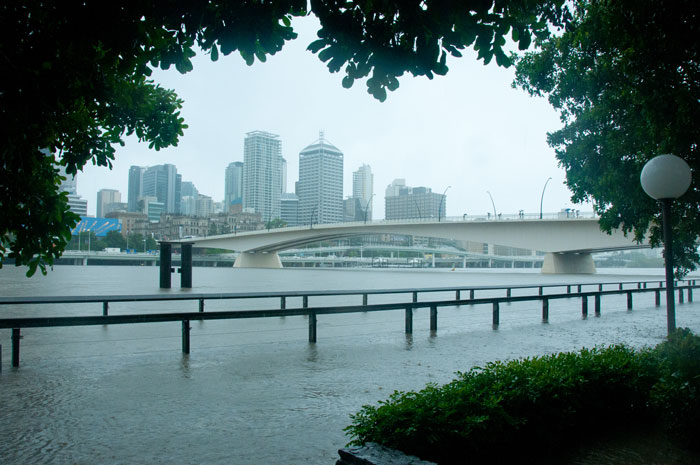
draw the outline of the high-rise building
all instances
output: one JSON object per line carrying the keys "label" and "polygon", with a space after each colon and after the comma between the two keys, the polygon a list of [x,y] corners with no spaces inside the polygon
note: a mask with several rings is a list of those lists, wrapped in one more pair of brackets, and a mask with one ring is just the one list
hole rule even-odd
{"label": "high-rise building", "polygon": [[[372,201],[373,195],[373,174],[369,165],[363,164],[357,171],[353,172],[353,192],[352,197],[359,200],[362,210],[363,216],[362,220],[371,220],[373,208]],[[366,211],[366,218],[363,217]]]}
{"label": "high-rise building", "polygon": [[68,193],[68,204],[70,211],[82,217],[87,216],[87,200],[82,198],[77,192],[77,176],[67,174],[64,166],[60,165],[58,166],[60,175],[67,178],[61,182],[60,191]]}
{"label": "high-rise building", "polygon": [[281,180],[282,163],[281,148],[281,141],[278,135],[260,131],[254,131],[246,134],[244,145],[243,190],[243,208],[259,213],[264,222],[280,217],[280,200],[282,191]]}
{"label": "high-rise building", "polygon": [[129,170],[128,185],[128,191],[127,208],[128,212],[140,212],[139,203],[140,197],[142,196],[143,186],[143,175],[147,167],[136,166],[132,165]]}
{"label": "high-rise building", "polygon": [[296,194],[288,193],[283,193],[281,196],[281,214],[280,218],[287,223],[287,226],[299,226],[299,200]]}
{"label": "high-rise building", "polygon": [[99,218],[103,218],[107,213],[111,212],[114,204],[121,203],[121,194],[118,190],[110,189],[102,189],[97,192],[96,215]]}
{"label": "high-rise building", "polygon": [[433,193],[430,188],[422,187],[409,187],[405,185],[405,180],[401,179],[396,179],[392,184],[387,187],[385,198],[385,217],[387,220],[408,219],[437,219],[445,216],[446,206],[446,195],[442,194]]}
{"label": "high-rise building", "polygon": [[299,161],[299,178],[298,191],[300,211],[300,220],[303,224],[330,223],[343,222],[343,153],[337,148],[324,139],[324,133],[320,132],[319,139],[301,151]]}
{"label": "high-rise building", "polygon": [[281,158],[281,191],[283,194],[287,192],[287,162],[285,158]]}
{"label": "high-rise building", "polygon": [[147,168],[143,174],[143,185],[141,193],[141,197],[155,197],[157,201],[164,204],[164,209],[165,213],[180,213],[181,189],[181,175],[177,174],[177,170],[175,166],[171,164],[164,164],[150,167]]}
{"label": "high-rise building", "polygon": [[239,161],[240,162],[233,162],[228,165],[225,172],[225,184],[224,207],[224,212],[227,213],[230,211],[230,207],[235,203],[241,203],[243,196],[243,181],[244,163]]}

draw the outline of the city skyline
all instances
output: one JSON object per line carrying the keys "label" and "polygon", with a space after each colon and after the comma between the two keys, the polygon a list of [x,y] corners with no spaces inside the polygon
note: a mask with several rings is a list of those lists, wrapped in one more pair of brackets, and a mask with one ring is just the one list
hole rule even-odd
{"label": "city skyline", "polygon": [[[344,197],[351,195],[352,170],[363,164],[371,164],[377,191],[385,188],[393,179],[403,178],[411,185],[429,186],[437,193],[452,185],[447,215],[482,214],[493,210],[486,190],[491,192],[499,213],[538,212],[544,183],[551,176],[543,202],[543,211],[552,212],[573,206],[552,149],[546,145],[546,133],[562,126],[556,113],[544,99],[532,98],[522,91],[511,88],[513,70],[477,62],[472,51],[466,52],[464,58],[448,60],[450,70],[446,76],[433,79],[401,77],[399,89],[389,94],[386,102],[380,103],[366,93],[364,81],[347,90],[340,85],[342,76],[330,73],[317,56],[305,51],[306,45],[313,40],[317,26],[314,18],[304,18],[293,23],[300,37],[266,62],[247,67],[238,56],[221,57],[216,64],[201,52],[194,60],[194,71],[182,76],[174,70],[154,70],[153,78],[166,88],[173,88],[185,102],[181,113],[189,126],[178,146],[155,152],[127,137],[125,147],[117,147],[113,171],[89,165],[80,177],[79,193],[89,200],[92,215],[97,190],[116,189],[125,194],[128,166],[172,163],[205,194],[220,202],[224,197],[224,172],[229,163],[243,160],[242,139],[247,132],[260,130],[278,134],[283,142],[282,156],[288,161],[288,185],[293,187],[298,169],[297,153],[314,139],[313,135],[321,129],[345,154]],[[378,197],[374,201],[374,218],[384,218],[384,202]],[[590,211],[590,206],[578,205],[577,209]]]}

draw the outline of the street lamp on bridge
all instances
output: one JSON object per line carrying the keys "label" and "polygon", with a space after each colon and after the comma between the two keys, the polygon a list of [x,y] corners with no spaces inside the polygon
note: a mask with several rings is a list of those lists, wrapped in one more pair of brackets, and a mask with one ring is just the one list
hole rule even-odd
{"label": "street lamp on bridge", "polygon": [[442,195],[439,207],[438,214],[438,220],[440,223],[441,219],[441,212],[443,203],[445,203],[445,199],[447,190],[451,188],[451,186],[447,186]]}
{"label": "street lamp on bridge", "polygon": [[495,204],[492,196],[489,191],[486,191],[486,192],[489,196],[491,201],[494,213],[494,220],[496,220],[498,219]]}
{"label": "street lamp on bridge", "polygon": [[661,202],[662,210],[662,226],[663,230],[666,286],[667,318],[667,330],[669,335],[676,329],[675,316],[674,283],[673,270],[672,225],[671,208],[673,200],[683,195],[691,184],[691,172],[687,163],[679,157],[671,154],[664,154],[652,158],[643,168],[640,179],[643,190],[651,197]]}
{"label": "street lamp on bridge", "polygon": [[548,178],[544,185],[541,197],[540,212],[539,219],[543,219],[543,200],[545,191],[549,181],[553,178],[549,177]]}
{"label": "street lamp on bridge", "polygon": [[368,200],[364,210],[364,222],[366,225],[367,221],[367,215],[369,206],[373,198],[376,194],[373,193],[369,200]]}

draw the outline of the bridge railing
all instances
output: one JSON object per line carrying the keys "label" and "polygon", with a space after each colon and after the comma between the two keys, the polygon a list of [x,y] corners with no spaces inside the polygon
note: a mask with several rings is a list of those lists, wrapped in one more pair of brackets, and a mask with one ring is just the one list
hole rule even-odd
{"label": "bridge railing", "polygon": [[[0,329],[12,329],[12,366],[19,367],[21,328],[150,323],[180,321],[182,325],[182,353],[190,353],[190,320],[205,320],[265,318],[303,315],[308,317],[308,340],[312,343],[317,342],[317,315],[404,310],[405,333],[413,333],[413,311],[423,308],[430,308],[430,331],[437,331],[437,312],[439,307],[490,304],[492,308],[492,325],[496,330],[500,323],[500,304],[505,303],[529,301],[540,301],[542,306],[542,321],[547,322],[549,318],[549,302],[553,300],[581,298],[582,318],[587,318],[589,297],[593,299],[595,316],[601,316],[601,300],[603,296],[627,294],[627,311],[632,309],[633,295],[639,293],[655,293],[655,306],[660,306],[664,282],[655,280],[594,283],[573,283],[538,285],[438,287],[428,288],[357,290],[299,291],[243,293],[170,294],[138,295],[0,297],[0,305],[30,306],[48,304],[79,304],[102,303],[102,315],[86,316],[57,316],[0,318]],[[145,313],[109,315],[109,304],[120,302],[152,302],[157,301],[198,301],[198,312]],[[264,309],[248,309],[205,312],[205,302],[217,300],[265,299],[279,298],[279,307]],[[340,305],[310,305],[310,297],[362,296],[362,304]],[[678,303],[683,303],[686,294],[689,302],[693,301],[693,290],[698,287],[696,280],[687,280],[677,283]],[[369,303],[370,295],[411,295],[410,301]],[[287,308],[287,298],[302,298],[301,307]],[[429,298],[434,293],[454,293],[454,298]],[[513,295],[512,290],[537,291],[523,295]],[[489,296],[476,296],[487,291]]]}

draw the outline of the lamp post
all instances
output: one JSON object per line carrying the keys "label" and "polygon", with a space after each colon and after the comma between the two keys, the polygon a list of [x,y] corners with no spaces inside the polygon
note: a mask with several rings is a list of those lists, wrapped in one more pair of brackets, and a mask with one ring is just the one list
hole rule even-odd
{"label": "lamp post", "polygon": [[372,194],[372,195],[369,200],[368,200],[364,210],[364,222],[366,225],[367,221],[367,216],[368,208],[375,194]]}
{"label": "lamp post", "polygon": [[491,201],[494,213],[494,220],[497,220],[497,213],[496,209],[495,204],[491,195],[489,191],[486,191],[486,192],[489,196]]}
{"label": "lamp post", "polygon": [[545,183],[542,191],[540,208],[540,212],[539,219],[543,219],[543,200],[545,191],[549,181],[553,178],[549,177]]}
{"label": "lamp post", "polygon": [[649,196],[661,202],[662,210],[662,226],[663,230],[666,286],[667,320],[667,327],[669,335],[676,330],[675,317],[675,305],[674,294],[672,225],[671,208],[673,200],[683,195],[691,184],[691,172],[687,163],[679,157],[671,154],[663,154],[655,157],[645,164],[640,177],[642,187]]}
{"label": "lamp post", "polygon": [[451,186],[447,186],[442,195],[439,207],[438,214],[438,219],[439,223],[441,220],[441,216],[442,206],[445,200],[446,193],[449,188],[451,188]]}

